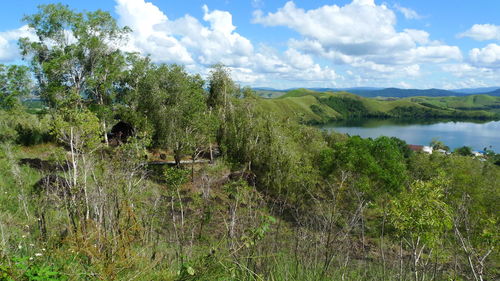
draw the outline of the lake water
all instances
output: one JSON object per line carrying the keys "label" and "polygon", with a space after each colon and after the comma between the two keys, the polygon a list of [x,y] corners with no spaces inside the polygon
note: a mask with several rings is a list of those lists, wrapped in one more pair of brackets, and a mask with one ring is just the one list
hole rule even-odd
{"label": "lake water", "polygon": [[372,120],[355,120],[343,121],[326,124],[322,128],[330,131],[334,130],[341,133],[346,133],[352,136],[358,135],[364,138],[376,138],[380,136],[385,136],[396,137],[406,141],[408,144],[427,145],[435,138],[441,141],[452,149],[464,146],[469,146],[476,150],[482,150],[486,147],[500,153],[500,121],[481,122],[429,121],[426,122],[393,120]]}

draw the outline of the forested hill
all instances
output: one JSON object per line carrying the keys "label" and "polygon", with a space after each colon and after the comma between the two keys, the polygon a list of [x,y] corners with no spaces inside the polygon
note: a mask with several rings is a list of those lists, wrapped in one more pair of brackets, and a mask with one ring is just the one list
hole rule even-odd
{"label": "forested hill", "polygon": [[[310,88],[309,90],[320,92],[336,92],[343,91],[355,94],[364,97],[396,97],[400,98],[420,96],[433,97],[463,96],[479,94],[484,94],[492,96],[500,96],[500,88],[496,87],[469,89],[446,90],[444,89],[411,89],[389,88],[356,87],[358,88]],[[276,98],[290,91],[298,89],[279,90],[268,88],[255,88],[256,91],[260,96],[268,98]]]}
{"label": "forested hill", "polygon": [[337,120],[356,118],[444,118],[467,119],[500,119],[500,97],[485,95],[472,95],[457,97],[419,97],[397,98],[368,98],[345,92],[320,92],[304,89],[295,89],[275,99],[260,99],[259,104],[264,110],[275,112],[279,115],[294,118],[304,123],[322,123]]}

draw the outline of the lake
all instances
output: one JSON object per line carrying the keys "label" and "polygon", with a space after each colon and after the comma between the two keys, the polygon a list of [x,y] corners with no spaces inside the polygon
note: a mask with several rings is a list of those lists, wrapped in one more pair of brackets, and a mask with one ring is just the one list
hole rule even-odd
{"label": "lake", "polygon": [[408,144],[427,145],[435,138],[441,141],[452,149],[464,146],[469,146],[476,150],[482,150],[486,147],[500,153],[500,121],[481,122],[473,121],[415,121],[409,120],[375,119],[361,120],[363,119],[334,122],[321,126],[324,129],[329,131],[334,130],[341,133],[346,133],[352,136],[358,135],[364,138],[376,138],[380,136],[385,136],[396,137],[406,141]]}

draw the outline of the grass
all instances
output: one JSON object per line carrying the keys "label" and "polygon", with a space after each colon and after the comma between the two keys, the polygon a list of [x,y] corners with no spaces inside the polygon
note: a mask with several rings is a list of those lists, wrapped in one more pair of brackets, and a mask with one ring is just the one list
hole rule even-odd
{"label": "grass", "polygon": [[[325,105],[319,103],[315,96],[301,96],[299,97],[287,97],[276,99],[259,99],[258,104],[264,111],[272,112],[282,117],[291,117],[298,121],[302,121],[308,123],[318,123],[327,122],[339,118],[341,115],[333,109]],[[314,106],[315,106],[320,110],[313,111]]]}

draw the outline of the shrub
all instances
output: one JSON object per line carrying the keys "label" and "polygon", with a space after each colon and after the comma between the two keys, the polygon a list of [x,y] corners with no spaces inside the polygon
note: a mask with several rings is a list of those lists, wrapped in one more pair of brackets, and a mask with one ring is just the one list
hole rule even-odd
{"label": "shrub", "polygon": [[51,139],[49,128],[49,116],[40,116],[24,112],[10,111],[0,111],[0,142],[13,142],[27,146],[34,145],[50,141]]}

